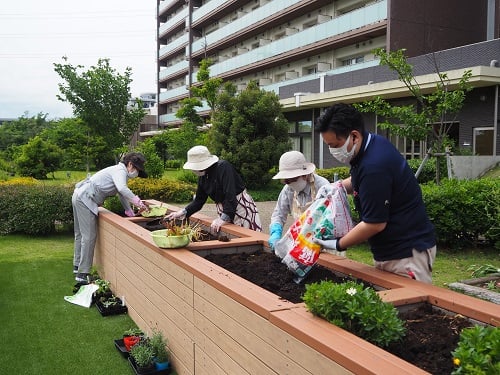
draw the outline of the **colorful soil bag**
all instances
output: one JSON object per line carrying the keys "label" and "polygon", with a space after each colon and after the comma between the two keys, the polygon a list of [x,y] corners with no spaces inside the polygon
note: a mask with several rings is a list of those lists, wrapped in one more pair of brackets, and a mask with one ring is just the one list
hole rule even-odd
{"label": "colorful soil bag", "polygon": [[345,189],[340,181],[328,186],[324,194],[317,198],[312,204],[290,227],[287,232],[275,245],[275,254],[299,277],[295,281],[300,282],[312,268],[318,260],[321,246],[312,241],[313,238],[324,239],[331,239],[344,236],[348,231],[352,229],[353,225],[346,193]]}

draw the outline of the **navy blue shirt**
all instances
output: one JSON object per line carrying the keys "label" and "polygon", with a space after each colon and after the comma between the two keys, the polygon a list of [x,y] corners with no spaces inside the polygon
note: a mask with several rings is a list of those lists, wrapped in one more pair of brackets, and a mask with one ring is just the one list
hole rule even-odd
{"label": "navy blue shirt", "polygon": [[[382,261],[412,257],[412,249],[423,251],[436,245],[434,229],[427,215],[423,201],[420,187],[409,165],[396,148],[384,137],[377,135],[365,133],[360,151],[351,162],[351,180],[355,205],[361,220],[367,223],[387,223],[385,229],[368,240],[375,260]],[[365,149],[369,137],[369,143]]]}

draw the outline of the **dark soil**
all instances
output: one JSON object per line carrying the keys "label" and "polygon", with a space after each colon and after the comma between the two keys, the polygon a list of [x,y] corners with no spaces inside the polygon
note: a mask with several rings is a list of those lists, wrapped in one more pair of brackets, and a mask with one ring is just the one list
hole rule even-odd
{"label": "dark soil", "polygon": [[[472,326],[468,320],[460,316],[451,316],[435,310],[429,305],[424,305],[413,310],[400,314],[401,318],[405,320],[407,333],[403,341],[395,343],[385,350],[418,367],[433,374],[439,375],[450,374],[454,369],[451,353],[457,346],[461,329]],[[352,279],[338,276],[331,271],[321,266],[316,266],[302,283],[298,284],[293,281],[295,276],[281,260],[273,254],[260,252],[253,254],[209,254],[206,259],[279,296],[294,303],[302,302],[302,296],[305,291],[305,284],[329,280],[333,282],[344,282]]]}

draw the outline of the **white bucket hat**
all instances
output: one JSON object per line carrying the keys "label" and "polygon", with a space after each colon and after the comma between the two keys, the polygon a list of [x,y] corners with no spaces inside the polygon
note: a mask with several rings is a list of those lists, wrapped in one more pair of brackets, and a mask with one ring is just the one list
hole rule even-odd
{"label": "white bucket hat", "polygon": [[301,152],[297,151],[290,151],[285,153],[280,157],[279,164],[279,172],[272,179],[288,179],[310,174],[314,172],[316,168],[314,164],[306,161],[305,156]]}
{"label": "white bucket hat", "polygon": [[187,161],[182,168],[187,169],[201,171],[206,169],[218,161],[220,159],[215,155],[211,155],[207,147],[199,145],[200,146],[195,146],[188,150],[187,155]]}

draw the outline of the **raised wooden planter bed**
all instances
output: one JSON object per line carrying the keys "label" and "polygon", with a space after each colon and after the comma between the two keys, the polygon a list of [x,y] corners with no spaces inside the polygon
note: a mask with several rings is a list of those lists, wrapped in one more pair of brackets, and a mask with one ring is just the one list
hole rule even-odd
{"label": "raised wooden planter bed", "polygon": [[[200,257],[195,253],[251,251],[265,248],[268,236],[232,225],[223,226],[224,233],[232,238],[229,242],[207,241],[188,244],[187,249],[165,250],[155,247],[149,231],[134,222],[142,219],[121,217],[102,209],[100,214],[98,239],[94,262],[101,276],[113,284],[117,295],[126,296],[129,315],[146,333],[153,327],[160,328],[168,339],[173,365],[178,374],[355,374],[422,374],[426,372],[357,337],[309,313],[303,304],[293,304]],[[353,276],[381,287],[380,295],[385,300],[399,306],[425,302],[487,324],[500,326],[500,310],[497,305],[445,289],[424,284],[375,269],[367,265],[326,254],[320,257],[321,264],[338,272]],[[193,219],[208,227],[211,220],[203,215],[195,215]]]}

